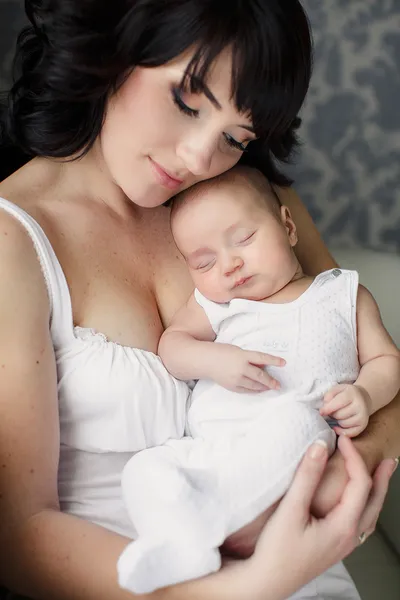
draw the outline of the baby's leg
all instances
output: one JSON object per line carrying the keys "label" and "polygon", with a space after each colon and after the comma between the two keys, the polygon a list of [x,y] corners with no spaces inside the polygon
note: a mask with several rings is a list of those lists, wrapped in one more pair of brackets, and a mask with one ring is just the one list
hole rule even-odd
{"label": "baby's leg", "polygon": [[336,436],[316,410],[309,405],[298,402],[267,402],[265,412],[251,428],[245,436],[231,440],[231,446],[225,456],[215,457],[215,468],[220,473],[221,497],[226,498],[228,514],[233,515],[229,525],[229,535],[240,530],[245,526],[253,524],[243,531],[254,534],[265,516],[260,517],[264,512],[282,498],[289,486],[296,470],[307,448],[317,439],[324,439],[332,453],[334,449]]}
{"label": "baby's leg", "polygon": [[143,451],[130,460],[123,472],[122,488],[127,510],[138,533],[138,540],[131,543],[122,554],[118,563],[119,582],[123,587],[135,593],[148,593],[158,588],[206,575],[220,569],[221,559],[218,549],[224,539],[226,531],[223,506],[216,496],[212,471],[209,467],[209,461],[202,452],[201,441],[185,439],[164,446]]}

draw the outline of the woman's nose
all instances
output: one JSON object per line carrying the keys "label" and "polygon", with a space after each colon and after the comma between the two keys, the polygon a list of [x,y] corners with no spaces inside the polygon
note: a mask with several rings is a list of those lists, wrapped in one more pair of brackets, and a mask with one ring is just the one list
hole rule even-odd
{"label": "woman's nose", "polygon": [[184,163],[186,168],[194,175],[199,176],[203,176],[208,174],[211,167],[213,156],[216,150],[217,142],[212,136],[206,134],[205,132],[197,131],[192,137],[182,140],[177,149],[177,157]]}

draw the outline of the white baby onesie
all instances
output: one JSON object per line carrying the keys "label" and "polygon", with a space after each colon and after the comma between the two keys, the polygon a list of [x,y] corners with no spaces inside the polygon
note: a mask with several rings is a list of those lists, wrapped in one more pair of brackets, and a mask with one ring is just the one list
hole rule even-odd
{"label": "white baby onesie", "polygon": [[287,305],[236,299],[226,304],[215,304],[196,291],[196,300],[204,309],[217,336],[215,343],[227,343],[280,356],[286,359],[285,367],[268,367],[268,371],[280,381],[282,389],[255,394],[239,394],[224,389],[212,381],[199,381],[194,389],[188,415],[188,425],[192,436],[138,453],[128,463],[123,471],[122,486],[126,507],[139,537],[125,549],[118,562],[119,584],[135,593],[148,593],[158,588],[206,575],[219,569],[221,562],[219,548],[227,537],[251,521],[282,497],[290,484],[296,469],[308,446],[317,439],[325,439],[332,453],[336,436],[318,411],[325,393],[335,384],[355,381],[359,371],[356,337],[356,304],[358,277],[357,272],[334,269],[319,275],[299,298]]}

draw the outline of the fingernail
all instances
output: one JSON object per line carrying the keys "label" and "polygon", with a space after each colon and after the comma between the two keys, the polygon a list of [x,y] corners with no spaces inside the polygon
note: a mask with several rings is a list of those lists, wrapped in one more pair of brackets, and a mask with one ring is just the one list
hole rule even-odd
{"label": "fingernail", "polygon": [[313,443],[309,452],[309,456],[313,459],[320,459],[326,454],[327,450],[327,443],[323,440],[317,440],[317,441]]}
{"label": "fingernail", "polygon": [[394,465],[392,473],[394,473],[396,470],[399,464],[400,458],[400,457],[396,457],[394,460]]}

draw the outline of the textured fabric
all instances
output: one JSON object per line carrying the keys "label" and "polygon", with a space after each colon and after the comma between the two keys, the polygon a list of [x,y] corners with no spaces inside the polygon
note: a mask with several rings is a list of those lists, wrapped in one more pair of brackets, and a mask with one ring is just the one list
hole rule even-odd
{"label": "textured fabric", "polygon": [[211,381],[199,381],[193,390],[187,425],[193,437],[169,441],[163,446],[136,454],[123,469],[122,488],[127,510],[139,537],[126,548],[118,562],[119,581],[122,586],[138,594],[211,573],[221,567],[218,549],[226,538],[252,521],[281,498],[288,488],[301,459],[309,445],[318,440],[324,440],[332,454],[337,436],[318,412],[324,395],[334,384],[355,381],[359,371],[356,338],[356,304],[358,277],[357,272],[334,269],[318,275],[308,289],[294,301],[284,304],[235,299],[226,304],[218,304],[207,299],[196,290],[195,297],[206,313],[217,336],[215,343],[234,344],[242,348],[273,353],[286,359],[285,367],[268,367],[268,371],[281,382],[281,389],[255,394],[234,393]]}
{"label": "textured fabric", "polygon": [[59,495],[62,510],[95,522],[124,535],[134,535],[122,503],[120,488],[120,478],[123,467],[134,452],[163,443],[170,438],[183,436],[186,418],[186,405],[189,392],[186,384],[173,378],[165,369],[159,357],[150,352],[123,346],[107,341],[105,336],[88,329],[73,327],[71,300],[65,276],[50,244],[42,229],[26,212],[1,198],[0,208],[10,213],[25,227],[35,246],[49,291],[51,314],[50,330],[54,346],[57,366],[61,448],[59,468]]}
{"label": "textured fabric", "polygon": [[259,302],[243,299],[235,299],[226,304],[218,304],[207,299],[196,289],[195,297],[204,310],[217,336],[216,343],[234,344],[244,349],[263,351],[286,359],[285,367],[268,367],[268,372],[280,382],[282,389],[258,394],[235,394],[208,380],[200,380],[193,391],[188,417],[188,423],[191,435],[207,437],[220,434],[220,430],[240,433],[247,428],[249,422],[262,416],[265,403],[304,402],[316,409],[320,407],[323,396],[335,383],[355,381],[359,368],[356,338],[356,303],[358,276],[355,271],[333,269],[317,276],[309,288],[296,301],[285,304]]}
{"label": "textured fabric", "polygon": [[209,574],[220,568],[219,548],[226,538],[250,522],[281,498],[289,486],[299,462],[310,444],[318,439],[325,441],[331,454],[335,446],[335,434],[316,410],[306,404],[296,401],[279,403],[272,400],[266,402],[265,411],[247,429],[246,434],[229,436],[224,423],[220,427],[220,437],[171,440],[163,446],[146,450],[135,455],[128,463],[123,472],[122,487],[126,507],[139,537],[125,549],[118,562],[119,581],[123,587],[138,594],[151,592],[155,589]]}

